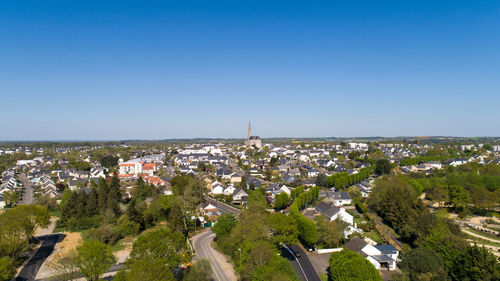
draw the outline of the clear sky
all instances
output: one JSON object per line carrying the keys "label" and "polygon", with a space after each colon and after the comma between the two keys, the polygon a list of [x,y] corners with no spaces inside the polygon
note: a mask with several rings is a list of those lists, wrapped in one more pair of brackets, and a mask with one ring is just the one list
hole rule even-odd
{"label": "clear sky", "polygon": [[256,1],[188,1],[76,1],[35,1],[3,0],[0,7],[0,140],[80,140],[149,139],[207,137],[246,137],[247,124],[251,119],[254,134],[263,137],[372,136],[444,135],[455,136],[500,136],[500,1],[425,0],[411,1]]}

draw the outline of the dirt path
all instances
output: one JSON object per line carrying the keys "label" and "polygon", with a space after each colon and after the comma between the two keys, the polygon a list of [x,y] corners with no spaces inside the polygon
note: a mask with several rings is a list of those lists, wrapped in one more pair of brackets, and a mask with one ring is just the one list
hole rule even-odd
{"label": "dirt path", "polygon": [[500,239],[492,239],[488,237],[483,236],[472,232],[466,229],[462,228],[462,231],[467,234],[478,238],[482,238],[480,239],[491,241],[496,243],[500,243]]}

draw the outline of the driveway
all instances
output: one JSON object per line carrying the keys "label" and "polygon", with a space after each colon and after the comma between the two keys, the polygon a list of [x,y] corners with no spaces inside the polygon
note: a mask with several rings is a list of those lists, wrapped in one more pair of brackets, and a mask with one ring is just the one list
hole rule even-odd
{"label": "driveway", "polygon": [[50,256],[54,250],[55,245],[59,242],[62,241],[65,235],[63,234],[49,234],[51,235],[38,236],[37,239],[41,240],[42,244],[35,254],[34,254],[24,266],[18,276],[13,280],[18,281],[29,281],[34,280],[41,266],[48,256]]}

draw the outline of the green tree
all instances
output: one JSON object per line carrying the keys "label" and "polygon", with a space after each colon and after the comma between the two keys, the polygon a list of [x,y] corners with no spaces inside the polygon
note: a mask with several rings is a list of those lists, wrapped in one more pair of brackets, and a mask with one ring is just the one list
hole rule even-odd
{"label": "green tree", "polygon": [[230,234],[231,230],[235,227],[236,223],[236,218],[230,213],[226,213],[222,215],[217,219],[217,223],[212,227],[212,231],[215,233],[218,239],[222,238],[225,236]]}
{"label": "green tree", "polygon": [[10,258],[6,257],[1,257],[0,260],[0,281],[6,281],[11,280],[14,275],[15,271],[12,260]]}
{"label": "green tree", "polygon": [[349,250],[345,249],[339,252],[335,252],[331,254],[329,262],[329,274],[330,280],[335,281],[356,281],[360,280],[369,281],[383,281],[379,273],[373,265],[369,261],[359,254]]}
{"label": "green tree", "polygon": [[402,270],[408,273],[411,280],[420,280],[424,277],[428,277],[432,275],[432,278],[428,280],[440,281],[441,280],[447,280],[447,274],[444,269],[444,264],[442,258],[440,256],[430,249],[421,247],[412,250],[405,255],[404,256],[399,266]]}
{"label": "green tree", "polygon": [[116,258],[112,253],[110,247],[98,241],[94,240],[90,240],[84,242],[81,246],[77,247],[77,265],[81,272],[85,277],[89,281],[95,281],[99,280],[100,276],[104,273],[116,262]]}
{"label": "green tree", "polygon": [[14,191],[7,191],[3,193],[3,199],[9,207],[10,207],[18,202],[18,198],[16,192]]}
{"label": "green tree", "polygon": [[285,281],[283,280],[292,281],[298,281],[299,279],[293,269],[289,261],[284,258],[279,256],[273,255],[269,262],[269,263],[260,266],[256,269],[254,274],[253,281]]}
{"label": "green tree", "polygon": [[168,229],[158,229],[141,234],[138,239],[134,242],[130,257],[130,262],[132,263],[149,258],[154,259],[162,259],[165,264],[171,269],[183,262],[190,260],[190,256],[187,250],[187,246],[185,238],[183,234],[178,232],[173,232]]}
{"label": "green tree", "polygon": [[265,212],[267,205],[267,203],[264,196],[260,190],[255,190],[250,194],[247,205],[249,210],[252,212]]}
{"label": "green tree", "polygon": [[298,229],[295,220],[290,216],[285,215],[280,213],[269,214],[268,223],[273,233],[273,241],[278,248],[281,243],[288,245],[296,243],[298,240]]}
{"label": "green tree", "polygon": [[275,198],[275,205],[276,209],[281,210],[286,208],[290,202],[290,199],[287,193],[283,192],[281,193],[276,195]]}
{"label": "green tree", "polygon": [[465,209],[467,205],[468,202],[469,204],[469,196],[466,190],[461,186],[451,185],[453,186],[449,186],[449,196],[450,202],[455,208],[460,209]]}
{"label": "green tree", "polygon": [[453,269],[450,273],[454,281],[463,280],[467,281],[478,280],[491,281],[496,280],[500,280],[500,264],[495,256],[488,251],[488,249],[474,245],[472,246],[468,245],[466,249],[455,261]]}
{"label": "green tree", "polygon": [[196,261],[193,266],[189,269],[189,271],[186,275],[183,280],[186,281],[210,281],[211,279],[212,269],[209,261],[205,259],[201,259],[201,260]]}
{"label": "green tree", "polygon": [[378,175],[382,175],[387,174],[389,173],[392,167],[391,168],[391,163],[386,159],[378,159],[376,163],[375,173]]}
{"label": "green tree", "polygon": [[169,268],[164,259],[158,258],[148,257],[143,258],[145,259],[136,260],[129,265],[130,269],[125,275],[125,281],[134,281],[138,280],[145,281],[171,281],[175,280],[173,273],[171,268]]}
{"label": "green tree", "polygon": [[344,237],[343,233],[347,225],[346,223],[340,220],[330,221],[324,216],[320,216],[315,218],[316,226],[317,224],[318,239],[318,243],[322,245],[323,247],[328,248],[332,248],[337,247],[344,241]]}

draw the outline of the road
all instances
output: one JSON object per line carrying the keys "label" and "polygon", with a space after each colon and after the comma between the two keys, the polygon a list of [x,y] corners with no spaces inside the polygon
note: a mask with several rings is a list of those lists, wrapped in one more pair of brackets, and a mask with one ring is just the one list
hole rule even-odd
{"label": "road", "polygon": [[61,241],[62,241],[65,235],[63,234],[49,234],[51,235],[38,236],[37,239],[41,240],[42,244],[35,254],[34,254],[24,266],[18,276],[13,280],[18,281],[23,281],[34,280],[40,268],[43,263],[52,253],[56,244]]}
{"label": "road", "polygon": [[222,202],[216,200],[210,197],[207,196],[205,197],[208,202],[216,206],[218,210],[222,213],[231,213],[234,215],[238,216],[240,212],[241,211],[237,208],[231,206]]}
{"label": "road", "polygon": [[23,184],[23,194],[21,201],[20,200],[19,204],[32,204],[34,200],[33,199],[33,188],[31,183],[27,178],[25,174],[20,174],[19,177]]}
{"label": "road", "polygon": [[237,279],[231,264],[226,261],[224,256],[211,247],[211,244],[215,237],[215,234],[210,230],[206,231],[193,237],[192,240],[196,255],[194,259],[196,260],[201,259],[205,259],[209,260],[213,271],[212,275],[212,279],[216,281],[236,281]]}
{"label": "road", "polygon": [[[295,245],[291,245],[290,247],[285,246],[282,251],[282,256],[287,259],[291,261],[292,266],[299,277],[303,281],[321,281],[310,261],[307,255],[299,246]],[[300,252],[300,257],[298,257],[293,253]]]}

